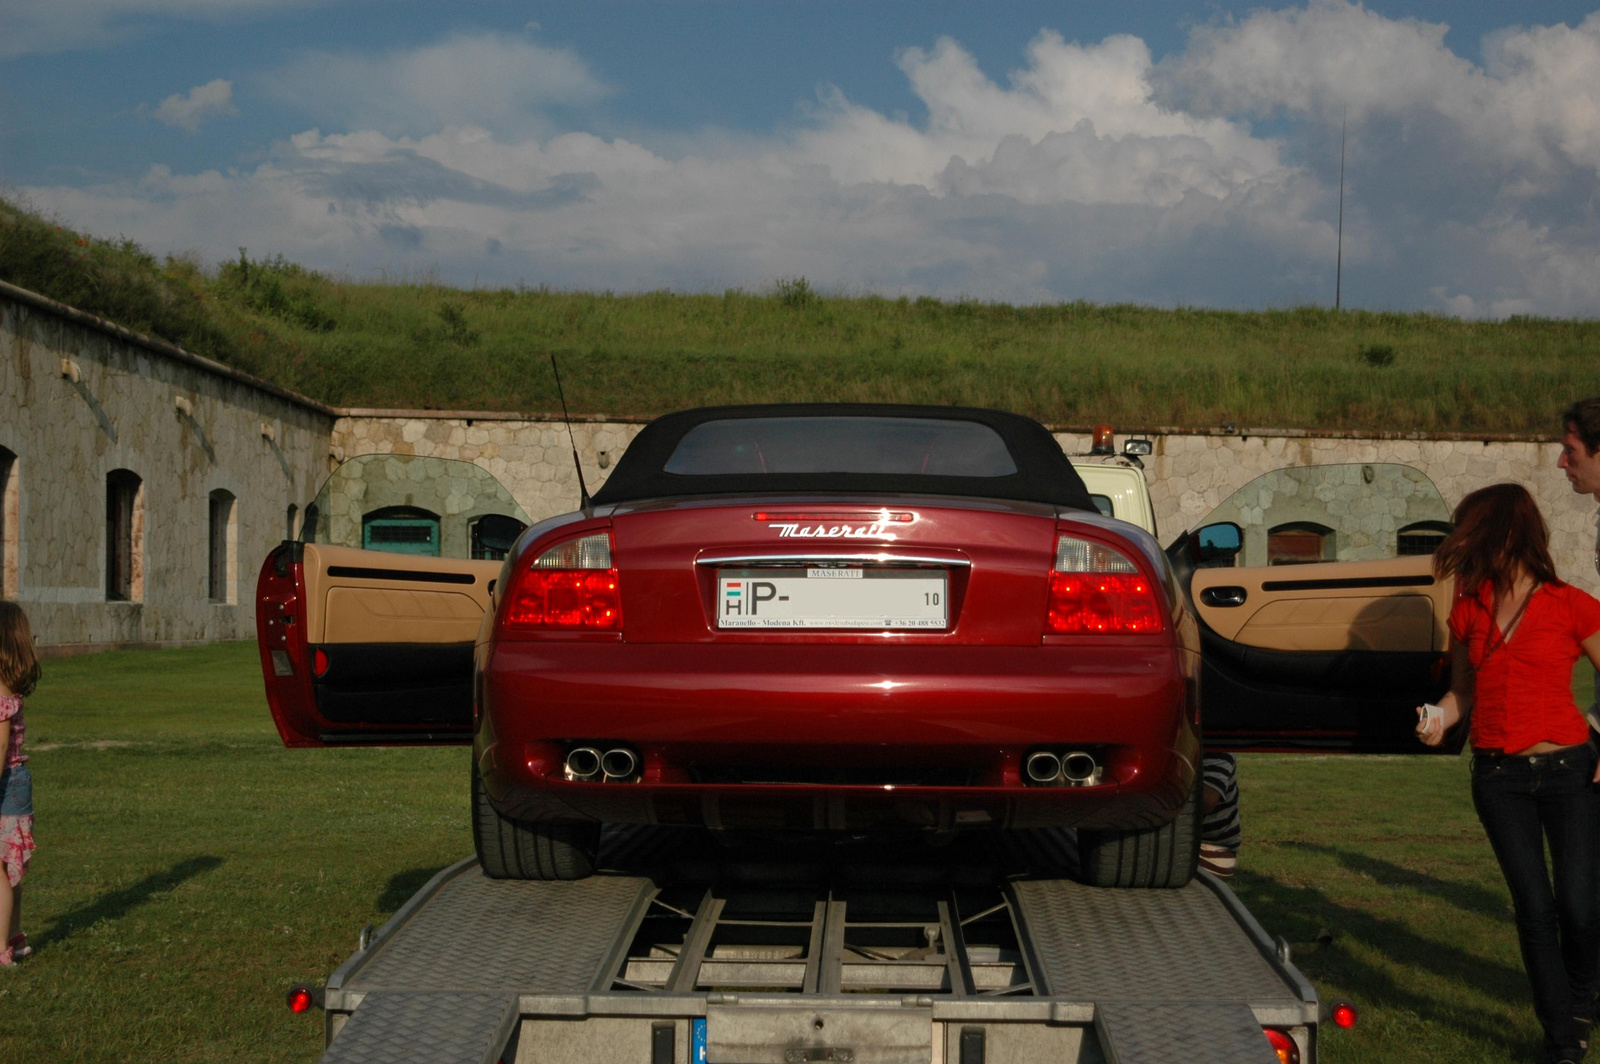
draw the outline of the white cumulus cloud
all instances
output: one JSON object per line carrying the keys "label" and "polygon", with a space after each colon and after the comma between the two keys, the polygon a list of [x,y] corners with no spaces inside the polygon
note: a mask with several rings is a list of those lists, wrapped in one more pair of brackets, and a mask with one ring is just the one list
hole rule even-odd
{"label": "white cumulus cloud", "polygon": [[349,130],[374,129],[393,134],[431,132],[450,125],[470,125],[506,132],[540,131],[548,127],[543,115],[549,107],[592,104],[610,92],[576,53],[504,33],[458,34],[436,43],[374,55],[317,51],[306,54],[264,78],[263,87],[270,95],[301,107],[320,122]]}
{"label": "white cumulus cloud", "polygon": [[238,113],[232,99],[232,83],[224,79],[215,79],[207,83],[194,87],[186,94],[174,94],[167,97],[153,112],[156,119],[167,125],[177,127],[193,133],[206,121],[213,118],[231,116]]}
{"label": "white cumulus cloud", "polygon": [[1084,44],[1047,30],[1035,36],[1016,71],[991,77],[955,39],[904,50],[896,60],[927,114],[916,121],[858,105],[841,89],[826,90],[799,128],[781,134],[624,139],[562,129],[550,115],[594,103],[608,91],[576,54],[501,35],[456,36],[420,49],[379,56],[307,56],[273,77],[273,91],[302,105],[316,124],[248,170],[179,175],[160,167],[128,186],[23,188],[30,200],[92,230],[129,233],[159,249],[193,249],[219,261],[241,246],[360,276],[437,273],[449,281],[619,290],[757,288],[799,274],[825,290],[978,297],[1022,302],[1078,299],[1246,307],[1332,302],[1341,119],[1349,120],[1343,289],[1347,305],[1488,315],[1600,315],[1600,15],[1573,27],[1518,27],[1496,34],[1477,65],[1450,51],[1441,25],[1387,18],[1345,0],[1317,0],[1196,30],[1185,50],[1156,64],[1142,40],[1122,35]]}

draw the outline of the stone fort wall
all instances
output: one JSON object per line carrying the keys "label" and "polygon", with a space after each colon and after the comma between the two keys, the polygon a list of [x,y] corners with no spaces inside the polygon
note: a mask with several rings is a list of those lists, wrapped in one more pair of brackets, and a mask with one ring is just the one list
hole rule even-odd
{"label": "stone fort wall", "polygon": [[[22,601],[47,652],[254,638],[253,591],[259,563],[297,524],[334,467],[344,459],[373,454],[420,455],[471,462],[500,480],[533,521],[573,510],[579,498],[566,425],[550,416],[482,412],[338,410],[0,282],[0,596]],[[1560,447],[1553,438],[1370,436],[1279,430],[1165,430],[1139,431],[1155,446],[1145,465],[1162,543],[1197,524],[1235,491],[1273,470],[1317,464],[1403,464],[1421,471],[1438,487],[1447,508],[1478,486],[1513,480],[1530,488],[1550,523],[1555,560],[1564,578],[1600,594],[1594,562],[1595,502],[1573,493],[1555,463]],[[643,424],[638,419],[583,417],[571,427],[590,491],[598,490]],[[1359,516],[1374,535],[1391,534],[1413,504],[1394,497]],[[133,482],[127,531],[117,533],[108,518],[110,485]],[[125,597],[113,593],[113,540],[124,534],[132,543]],[[221,577],[213,571],[213,499],[226,500]],[[363,500],[340,498],[323,520],[356,526]],[[1055,434],[1069,454],[1088,451],[1089,432],[1067,428]],[[1222,515],[1248,525],[1283,520],[1281,509],[1268,521],[1248,506]],[[1268,482],[1280,499],[1290,485]],[[1551,397],[1552,414],[1570,397]]]}
{"label": "stone fort wall", "polygon": [[[1516,481],[1530,489],[1550,525],[1554,559],[1564,579],[1600,595],[1600,577],[1594,566],[1596,501],[1574,494],[1556,463],[1560,445],[1552,438],[1423,437],[1419,436],[1368,437],[1283,430],[1205,431],[1174,429],[1137,432],[1153,442],[1154,453],[1144,461],[1162,544],[1197,523],[1255,477],[1289,466],[1396,463],[1412,466],[1428,476],[1451,509],[1469,492],[1495,482]],[[415,454],[472,461],[495,474],[535,521],[577,508],[578,488],[566,427],[556,419],[497,413],[349,410],[333,426],[333,451],[345,458],[377,453]],[[572,423],[588,489],[595,492],[643,423],[621,420],[587,419]],[[1088,451],[1090,432],[1066,430],[1055,434],[1069,454]],[[1568,397],[1551,397],[1552,417],[1569,401]]]}
{"label": "stone fort wall", "polygon": [[[268,551],[286,536],[291,505],[298,511],[328,471],[328,443],[335,411],[261,381],[5,284],[0,288],[0,595],[21,601],[46,654],[112,646],[161,645],[253,638],[255,574]],[[132,473],[131,584],[127,601],[108,601],[108,477]],[[212,586],[212,493],[227,504],[221,586]]]}

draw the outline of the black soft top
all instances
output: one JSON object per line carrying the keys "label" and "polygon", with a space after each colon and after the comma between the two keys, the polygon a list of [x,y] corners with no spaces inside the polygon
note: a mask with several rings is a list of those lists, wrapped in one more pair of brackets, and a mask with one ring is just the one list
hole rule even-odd
{"label": "black soft top", "polygon": [[[847,493],[949,495],[1044,503],[1073,509],[1095,510],[1082,481],[1051,434],[1038,421],[1015,413],[975,408],[890,404],[815,403],[704,407],[666,415],[648,424],[627,448],[607,482],[595,494],[594,503],[603,505],[669,497],[740,494]],[[751,473],[688,475],[667,472],[666,467],[686,434],[700,425],[722,420],[810,417],[906,418],[974,422],[994,430],[1015,463],[1015,474],[996,476],[965,476],[889,473]]]}

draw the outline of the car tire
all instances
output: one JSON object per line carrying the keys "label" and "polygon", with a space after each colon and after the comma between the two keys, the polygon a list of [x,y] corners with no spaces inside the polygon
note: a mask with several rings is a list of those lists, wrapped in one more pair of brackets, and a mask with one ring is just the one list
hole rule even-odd
{"label": "car tire", "polygon": [[1156,828],[1121,831],[1080,831],[1078,839],[1080,876],[1090,886],[1129,888],[1180,888],[1189,883],[1197,870],[1202,816],[1201,775],[1197,770],[1189,796],[1178,815],[1169,823]]}
{"label": "car tire", "polygon": [[475,847],[484,874],[490,878],[520,880],[576,880],[588,877],[593,871],[598,845],[600,824],[563,821],[527,823],[502,816],[489,800],[475,762],[471,774],[472,825]]}

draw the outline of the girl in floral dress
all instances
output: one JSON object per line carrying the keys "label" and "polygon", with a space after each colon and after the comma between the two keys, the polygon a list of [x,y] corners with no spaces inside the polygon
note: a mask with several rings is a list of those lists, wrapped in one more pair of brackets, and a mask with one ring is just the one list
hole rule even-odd
{"label": "girl in floral dress", "polygon": [[21,930],[21,883],[34,844],[32,833],[31,777],[23,749],[25,727],[22,712],[24,697],[32,693],[41,672],[33,647],[33,637],[25,614],[16,603],[0,600],[0,874],[0,927],[5,927],[6,945],[0,952],[0,967],[12,967],[18,959],[32,953]]}

